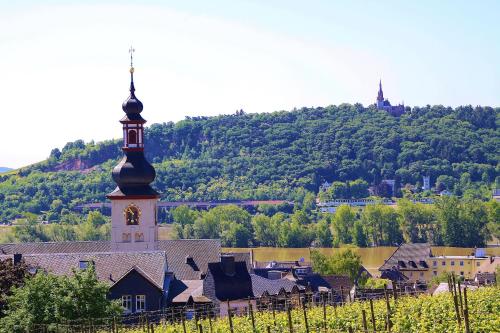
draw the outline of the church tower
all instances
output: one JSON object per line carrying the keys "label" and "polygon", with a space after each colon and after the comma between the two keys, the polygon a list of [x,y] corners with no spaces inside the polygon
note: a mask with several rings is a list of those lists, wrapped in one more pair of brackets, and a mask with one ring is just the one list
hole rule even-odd
{"label": "church tower", "polygon": [[158,238],[157,223],[157,202],[160,195],[149,185],[154,181],[156,174],[154,168],[146,159],[144,155],[144,125],[147,121],[140,116],[144,105],[135,95],[134,78],[134,69],[132,61],[132,54],[134,50],[131,47],[131,62],[130,73],[131,77],[130,88],[130,96],[123,102],[122,108],[126,115],[120,121],[123,127],[123,147],[124,157],[115,167],[112,172],[113,179],[117,185],[116,189],[106,196],[111,200],[112,210],[112,221],[111,242],[113,251],[130,251],[155,250]]}
{"label": "church tower", "polygon": [[384,98],[382,88],[381,79],[379,82],[379,89],[377,99],[377,108],[382,109],[384,105]]}

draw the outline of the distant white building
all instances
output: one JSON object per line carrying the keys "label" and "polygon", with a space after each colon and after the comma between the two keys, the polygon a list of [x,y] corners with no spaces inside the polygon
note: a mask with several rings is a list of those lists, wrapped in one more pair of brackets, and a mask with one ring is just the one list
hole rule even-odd
{"label": "distant white building", "polygon": [[430,182],[430,176],[423,176],[423,185],[422,190],[427,191],[429,191],[431,189]]}

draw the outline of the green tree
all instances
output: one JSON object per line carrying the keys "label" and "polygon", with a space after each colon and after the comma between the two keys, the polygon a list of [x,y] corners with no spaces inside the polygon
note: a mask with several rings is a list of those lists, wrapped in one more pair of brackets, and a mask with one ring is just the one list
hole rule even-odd
{"label": "green tree", "polygon": [[350,249],[337,252],[331,256],[326,256],[318,251],[316,250],[311,251],[311,258],[313,269],[316,272],[323,275],[346,275],[354,282],[363,285],[366,279],[366,276],[359,276],[362,268],[362,261],[360,256]]}
{"label": "green tree", "polygon": [[172,214],[174,222],[178,223],[183,227],[186,225],[193,225],[198,217],[199,215],[197,211],[191,209],[187,206],[185,205],[181,205],[172,210]]}
{"label": "green tree", "polygon": [[431,206],[418,203],[413,203],[405,199],[398,200],[397,210],[401,217],[401,228],[403,233],[404,241],[412,243],[427,242],[433,237],[429,237],[429,235],[433,230],[436,222],[435,213],[433,207]]}
{"label": "green tree", "polygon": [[330,219],[326,218],[321,220],[315,224],[315,229],[316,237],[315,235],[314,245],[320,247],[331,247],[333,239],[332,234],[330,230],[330,225],[329,220]]}
{"label": "green tree", "polygon": [[373,245],[378,246],[395,245],[401,243],[403,238],[399,226],[399,216],[395,210],[391,207],[379,204],[366,206],[362,213],[361,218],[367,234],[368,238]]}
{"label": "green tree", "polygon": [[23,288],[15,288],[8,298],[5,312],[6,316],[0,320],[0,332],[22,332],[33,331],[37,325],[53,325],[70,320],[89,320],[93,318],[103,318],[120,314],[122,310],[118,304],[107,300],[108,286],[98,280],[92,264],[88,269],[74,272],[74,277],[61,277],[50,274],[37,274],[32,278],[27,280]]}
{"label": "green tree", "polygon": [[342,205],[337,208],[333,220],[332,225],[334,240],[333,246],[337,247],[343,244],[348,244],[352,243],[352,239],[353,235],[352,230],[356,219],[356,215],[352,207],[346,205]]}

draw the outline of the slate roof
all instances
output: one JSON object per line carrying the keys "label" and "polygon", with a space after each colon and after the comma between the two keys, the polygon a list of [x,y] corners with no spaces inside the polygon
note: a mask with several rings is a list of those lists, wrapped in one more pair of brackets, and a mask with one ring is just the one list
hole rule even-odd
{"label": "slate roof", "polygon": [[45,270],[56,275],[64,275],[68,276],[73,275],[73,270],[79,270],[80,261],[94,262],[96,273],[99,280],[111,286],[120,280],[130,272],[135,269],[138,273],[142,275],[158,288],[163,290],[163,284],[165,276],[166,260],[165,252],[156,251],[154,252],[122,252],[90,253],[26,254],[22,256],[27,265],[31,267]]}
{"label": "slate roof", "polygon": [[250,275],[246,267],[246,262],[234,262],[234,274],[229,275],[225,274],[223,267],[221,262],[213,262],[208,264],[208,272],[203,285],[203,294],[215,302],[222,301],[244,299],[253,298],[252,283]]}
{"label": "slate roof", "polygon": [[253,270],[252,260],[250,252],[224,252],[226,253],[222,253],[222,255],[230,255],[234,257],[236,262],[240,262],[242,261],[246,263],[247,268],[248,272],[253,273],[254,269]]}
{"label": "slate roof", "polygon": [[351,290],[354,285],[353,283],[348,276],[338,275],[325,275],[321,277],[329,284],[330,288],[338,292],[341,290],[341,286],[344,291],[346,291]]}
{"label": "slate roof", "polygon": [[111,252],[111,243],[108,241],[67,241],[65,242],[42,242],[20,243],[16,243],[0,244],[0,254],[14,254],[16,253],[27,254],[62,253],[79,253],[102,252]]}
{"label": "slate roof", "polygon": [[[185,239],[183,240],[162,240],[157,243],[157,250],[164,252],[167,258],[168,270],[174,273],[177,279],[186,280],[191,280],[200,279],[207,271],[209,262],[218,262],[221,248],[219,240],[206,239],[198,240]],[[20,253],[24,255],[29,254],[66,254],[70,253],[74,254],[79,253],[83,254],[112,252],[110,241],[76,241],[74,242],[41,242],[0,244],[0,255],[4,254],[9,255]],[[190,257],[193,259],[186,263],[186,257]]]}
{"label": "slate roof", "polygon": [[[219,240],[197,240],[186,239],[182,240],[163,240],[158,242],[158,250],[165,251],[167,256],[168,270],[173,272],[178,280],[195,280],[200,279],[208,272],[208,264],[211,262],[218,262],[220,258],[220,254],[221,248]],[[187,257],[191,257],[192,261],[190,260],[186,261]]]}
{"label": "slate roof", "polygon": [[[263,295],[267,291],[271,295],[277,295],[282,288],[287,292],[291,292],[293,287],[298,285],[290,280],[285,278],[281,279],[277,279],[273,280],[265,278],[255,274],[250,274],[251,278],[252,288],[253,293],[255,297],[259,297]],[[300,285],[298,289],[303,289]]]}
{"label": "slate roof", "polygon": [[429,243],[410,243],[400,245],[392,255],[385,262],[379,269],[380,271],[387,270],[395,269],[406,270],[424,270],[428,269],[426,261],[428,259],[432,256],[431,248]]}
{"label": "slate roof", "polygon": [[175,279],[171,282],[170,287],[168,294],[168,304],[175,303],[187,303],[191,297],[195,303],[200,303],[211,302],[207,297],[203,295],[203,280],[183,280],[183,281]]}

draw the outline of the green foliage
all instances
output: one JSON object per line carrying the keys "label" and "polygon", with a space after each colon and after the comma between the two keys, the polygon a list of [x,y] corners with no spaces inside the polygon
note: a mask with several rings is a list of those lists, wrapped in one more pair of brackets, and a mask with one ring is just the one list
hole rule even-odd
{"label": "green foliage", "polygon": [[74,271],[74,276],[70,277],[39,273],[32,278],[27,280],[23,287],[14,289],[8,300],[4,318],[0,319],[0,332],[22,332],[33,331],[36,325],[63,323],[68,320],[87,320],[119,315],[122,311],[119,305],[110,301],[106,298],[108,291],[108,285],[98,281],[93,264],[86,269]]}
{"label": "green foliage", "polygon": [[[453,299],[450,293],[444,293],[436,296],[422,295],[415,297],[401,297],[396,303],[391,299],[390,304],[391,312],[392,332],[417,333],[439,333],[446,332],[459,333],[464,332],[463,322],[460,326],[456,319]],[[500,288],[481,288],[475,291],[468,291],[468,305],[471,331],[489,333],[497,332],[500,325]],[[347,332],[351,329],[355,332],[363,332],[362,309],[368,314],[368,330],[372,332],[370,317],[370,305],[366,300],[335,307],[326,305],[326,326],[328,332]],[[276,312],[275,316],[271,311],[254,311],[255,330],[253,329],[251,315],[236,316],[232,318],[234,332],[252,332],[261,333],[268,332],[267,327],[273,332],[289,332],[288,316],[286,312]],[[204,331],[211,331],[219,333],[231,331],[227,316],[214,321],[205,319],[185,321],[184,325],[186,333],[195,333],[200,332],[199,324]],[[306,309],[309,332],[324,332],[323,308],[319,306]],[[387,307],[384,300],[377,300],[373,302],[376,332],[386,332]],[[297,333],[303,333],[307,332],[302,308],[291,310],[293,331]],[[183,324],[177,323],[170,325],[158,325],[154,327],[154,332],[165,333],[184,332]],[[142,333],[144,329],[128,329],[124,333]]]}
{"label": "green foliage", "polygon": [[6,305],[7,299],[11,294],[13,288],[21,287],[28,276],[28,266],[22,260],[20,263],[14,264],[12,259],[5,260],[0,260],[0,319],[3,315],[3,312]]}
{"label": "green foliage", "polygon": [[366,206],[361,215],[361,220],[363,223],[367,237],[370,243],[376,246],[389,246],[401,244],[402,240],[402,234],[399,225],[399,216],[393,208],[385,205],[378,204],[376,205],[372,205]]}
{"label": "green foliage", "polygon": [[460,200],[455,197],[444,197],[436,203],[438,223],[443,232],[443,241],[446,246],[470,247],[477,246],[484,246],[487,238],[488,211],[485,204],[477,200]]}
{"label": "green foliage", "polygon": [[350,277],[351,281],[356,282],[362,285],[364,284],[366,277],[361,277],[360,272],[362,268],[362,262],[360,256],[350,249],[346,249],[331,256],[324,255],[316,250],[311,251],[311,258],[313,270],[318,273],[324,275],[345,275]]}
{"label": "green foliage", "polygon": [[[177,123],[152,124],[145,132],[147,158],[154,163],[158,175],[154,185],[162,194],[162,200],[266,199],[281,198],[296,201],[300,209],[309,212],[314,206],[313,193],[317,192],[321,181],[339,182],[346,185],[340,197],[358,197],[366,195],[366,184],[378,184],[383,179],[396,179],[403,185],[420,181],[423,175],[428,175],[456,195],[482,199],[490,197],[492,185],[500,174],[498,149],[499,135],[497,126],[500,108],[463,106],[455,109],[439,106],[416,107],[399,117],[359,105],[342,105],[258,114],[239,113],[234,115],[188,118]],[[47,160],[13,173],[0,175],[0,221],[10,221],[26,212],[45,214],[49,221],[57,221],[62,209],[71,209],[81,203],[102,202],[115,185],[110,176],[111,170],[122,154],[120,140],[84,144],[81,140],[66,144],[61,150],[54,149]]]}
{"label": "green foliage", "polygon": [[391,281],[387,279],[375,278],[368,278],[365,283],[364,282],[363,288],[376,289],[383,289],[385,285],[386,286],[390,286],[391,285]]}

